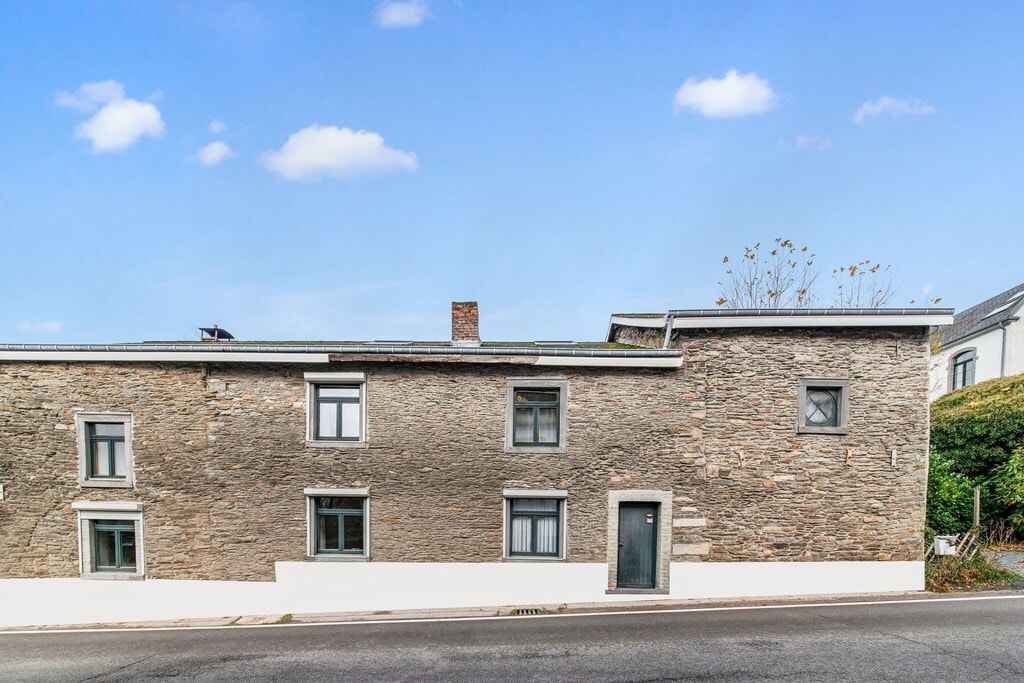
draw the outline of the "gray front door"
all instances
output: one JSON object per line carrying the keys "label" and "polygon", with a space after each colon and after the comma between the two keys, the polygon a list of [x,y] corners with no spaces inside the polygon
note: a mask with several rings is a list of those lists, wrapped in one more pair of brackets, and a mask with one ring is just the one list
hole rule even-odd
{"label": "gray front door", "polygon": [[655,588],[655,574],[657,546],[658,512],[659,503],[621,502],[619,506],[617,584],[618,588]]}

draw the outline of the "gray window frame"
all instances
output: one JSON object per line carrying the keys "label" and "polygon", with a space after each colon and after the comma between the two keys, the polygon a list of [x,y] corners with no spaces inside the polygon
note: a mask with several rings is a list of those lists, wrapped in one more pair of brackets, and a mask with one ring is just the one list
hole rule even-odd
{"label": "gray window frame", "polygon": [[[519,454],[563,454],[567,452],[568,434],[568,416],[569,388],[568,381],[561,377],[519,377],[507,379],[504,452]],[[515,398],[516,390],[555,389],[559,391],[558,412],[558,444],[516,445],[514,438]]]}
{"label": "gray window frame", "polygon": [[[78,483],[80,488],[134,488],[133,416],[128,412],[91,412],[79,411],[75,413],[76,437],[78,456]],[[124,428],[125,460],[125,477],[99,476],[91,475],[89,462],[92,438],[90,434],[91,426],[97,424],[122,424]]]}
{"label": "gray window frame", "polygon": [[[503,490],[503,527],[502,531],[503,545],[502,556],[505,561],[516,562],[538,562],[564,561],[566,556],[568,525],[567,490],[553,489],[528,489],[507,488]],[[558,501],[558,552],[554,554],[524,553],[511,553],[511,518],[512,499],[554,499]]]}
{"label": "gray window frame", "polygon": [[[306,384],[306,433],[305,446],[316,448],[367,448],[369,438],[367,412],[368,393],[366,375],[361,372],[308,372],[303,374]],[[317,391],[319,387],[331,387],[334,386],[359,387],[359,427],[360,431],[358,439],[330,438],[317,438],[318,410]]]}
{"label": "gray window frame", "polygon": [[[796,423],[796,430],[798,434],[820,434],[841,435],[849,433],[849,398],[850,380],[846,378],[800,378],[799,383]],[[838,405],[837,424],[833,426],[812,425],[807,424],[805,412],[808,390],[826,390],[838,392]]]}
{"label": "gray window frame", "polygon": [[[142,503],[128,501],[110,502],[88,501],[76,501],[71,504],[78,517],[79,570],[81,579],[119,580],[144,580],[146,560]],[[134,569],[102,569],[96,567],[95,550],[95,527],[97,523],[102,524],[121,523],[134,525],[135,541],[136,565]]]}
{"label": "gray window frame", "polygon": [[[313,560],[340,561],[367,561],[370,557],[371,538],[370,533],[370,492],[368,488],[305,488],[304,493],[306,500],[307,522],[307,557]],[[353,498],[362,500],[363,549],[359,552],[329,551],[320,551],[318,547],[318,508],[316,499],[321,497]]]}

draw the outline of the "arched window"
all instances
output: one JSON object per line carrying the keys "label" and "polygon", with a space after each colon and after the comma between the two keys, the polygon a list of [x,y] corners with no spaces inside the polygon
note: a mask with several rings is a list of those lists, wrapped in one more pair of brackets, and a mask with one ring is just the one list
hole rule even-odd
{"label": "arched window", "polygon": [[951,389],[956,390],[974,384],[975,380],[975,366],[976,356],[974,348],[955,355],[952,359],[952,378]]}

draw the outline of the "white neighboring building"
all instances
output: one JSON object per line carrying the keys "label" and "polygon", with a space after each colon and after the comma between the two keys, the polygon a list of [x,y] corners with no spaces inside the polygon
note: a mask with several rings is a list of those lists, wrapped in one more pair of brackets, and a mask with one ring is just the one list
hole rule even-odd
{"label": "white neighboring building", "polygon": [[1000,377],[1024,373],[1024,322],[1020,322],[1024,303],[1024,282],[1000,294],[955,315],[953,325],[938,327],[933,337],[935,347],[930,373],[930,400],[933,401],[945,394],[962,387]]}

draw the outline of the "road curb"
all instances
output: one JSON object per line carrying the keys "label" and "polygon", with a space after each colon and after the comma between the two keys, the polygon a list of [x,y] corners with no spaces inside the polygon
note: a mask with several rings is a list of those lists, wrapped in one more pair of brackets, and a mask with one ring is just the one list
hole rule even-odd
{"label": "road curb", "polygon": [[119,630],[177,630],[223,628],[237,628],[342,624],[473,620],[501,618],[532,618],[550,616],[574,616],[691,611],[707,611],[801,607],[854,606],[859,603],[876,604],[1024,597],[1024,590],[997,590],[991,591],[936,593],[922,592],[839,594],[824,596],[784,596],[719,600],[709,599],[688,599],[602,603],[513,605],[472,608],[454,608],[258,615],[237,615],[214,618],[181,619],[165,621],[123,622],[14,627],[0,629],[0,634]]}

